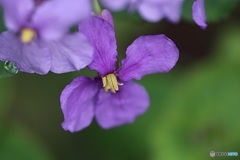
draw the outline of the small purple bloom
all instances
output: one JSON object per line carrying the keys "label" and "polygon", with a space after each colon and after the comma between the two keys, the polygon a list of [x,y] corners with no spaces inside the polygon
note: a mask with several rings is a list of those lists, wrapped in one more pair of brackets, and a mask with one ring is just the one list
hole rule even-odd
{"label": "small purple bloom", "polygon": [[174,22],[178,22],[181,16],[181,12],[183,0],[113,0],[101,0],[102,2],[106,7],[115,11],[126,9],[126,8],[131,11],[138,11],[142,18],[150,22],[157,22],[166,17],[169,21]]}
{"label": "small purple bloom", "polygon": [[22,32],[26,29],[33,30],[37,35],[39,37],[46,40],[58,39],[67,33],[70,27],[78,23],[82,20],[90,16],[91,10],[91,2],[88,0],[0,0],[0,5],[3,7],[5,23],[9,31],[18,32]]}
{"label": "small purple bloom", "polygon": [[51,71],[57,73],[63,73],[78,70],[88,65],[93,60],[93,49],[86,37],[82,33],[67,34],[71,26],[78,23],[82,20],[90,17],[91,9],[91,2],[88,0],[50,0],[52,1],[44,0],[0,0],[0,4],[3,8],[4,14],[4,18],[8,31],[4,32],[0,35],[0,60],[5,61],[12,61],[18,69],[24,72],[43,74],[45,74]]}
{"label": "small purple bloom", "polygon": [[117,67],[117,48],[113,20],[110,13],[106,10],[104,10],[102,15],[93,17],[92,19],[79,25],[79,30],[85,34],[91,42],[94,47],[94,60],[89,66],[89,68],[98,72],[98,76],[94,78],[80,77],[73,80],[63,91],[60,98],[61,106],[64,116],[64,121],[61,126],[66,130],[73,132],[79,131],[89,126],[95,116],[100,126],[106,129],[133,122],[136,118],[138,116],[146,112],[149,106],[149,97],[144,87],[132,81],[134,79],[141,79],[144,75],[161,72],[169,72],[175,65],[179,56],[179,51],[173,42],[164,35],[141,36],[134,41],[128,48],[126,52],[126,59],[123,60],[120,68]]}
{"label": "small purple bloom", "polygon": [[206,18],[204,4],[204,0],[195,0],[194,4],[193,2],[192,11],[192,15],[194,20],[201,28],[205,29],[207,26],[206,22]]}

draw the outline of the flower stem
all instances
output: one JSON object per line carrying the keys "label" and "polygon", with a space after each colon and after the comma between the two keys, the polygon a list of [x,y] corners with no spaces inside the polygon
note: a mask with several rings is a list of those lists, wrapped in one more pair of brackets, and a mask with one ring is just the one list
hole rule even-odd
{"label": "flower stem", "polygon": [[93,0],[93,7],[94,13],[98,15],[99,14],[101,14],[101,10],[102,11],[100,6],[98,0]]}

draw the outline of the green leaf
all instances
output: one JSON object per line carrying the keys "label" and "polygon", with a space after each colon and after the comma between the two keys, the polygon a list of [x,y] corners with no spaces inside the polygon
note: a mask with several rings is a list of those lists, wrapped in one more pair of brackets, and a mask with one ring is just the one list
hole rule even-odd
{"label": "green leaf", "polygon": [[[234,9],[237,7],[240,2],[240,0],[205,0],[205,9],[207,18],[207,22],[217,22],[225,19],[229,17]],[[185,0],[183,7],[183,11],[182,16],[185,20],[192,21],[192,5],[194,1],[195,0]]]}
{"label": "green leaf", "polygon": [[52,156],[45,146],[41,143],[31,134],[23,128],[17,127],[9,129],[4,131],[3,133],[3,128],[1,128],[0,137],[0,155],[1,159],[6,160],[53,160]]}

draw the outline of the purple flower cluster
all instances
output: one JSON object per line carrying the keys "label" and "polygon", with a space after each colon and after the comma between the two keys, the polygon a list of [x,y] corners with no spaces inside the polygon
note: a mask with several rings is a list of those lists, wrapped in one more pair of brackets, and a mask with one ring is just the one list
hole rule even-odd
{"label": "purple flower cluster", "polygon": [[[185,0],[113,0],[101,0],[102,3],[108,8],[114,11],[118,11],[126,9],[130,11],[130,12],[137,11],[138,11],[142,18],[150,22],[157,22],[166,17],[169,21],[174,22],[178,22],[180,18],[181,14],[182,5],[184,1]],[[206,27],[206,22],[205,24],[206,19],[204,5],[204,0],[195,0],[195,1],[192,7],[192,13],[194,21],[201,27],[204,28]]]}
{"label": "purple flower cluster", "polygon": [[[139,80],[144,76],[150,74],[168,72],[174,67],[178,60],[179,56],[179,52],[174,42],[163,34],[138,37],[126,50],[126,57],[122,62],[120,67],[118,66],[117,55],[117,46],[112,15],[108,10],[104,10],[98,15],[93,15],[92,10],[92,4],[90,0],[0,0],[0,5],[2,6],[4,14],[4,19],[7,30],[0,34],[0,60],[13,62],[20,71],[31,73],[46,74],[49,72],[60,73],[75,71],[79,70],[87,66],[91,70],[95,70],[98,74],[93,78],[83,77],[81,76],[73,80],[63,91],[60,98],[61,106],[64,116],[63,128],[71,132],[79,131],[89,126],[95,116],[101,127],[106,129],[132,122],[140,115],[147,111],[149,104],[149,97],[144,87],[134,82],[134,79]],[[157,22],[166,17],[170,22],[176,22],[180,19],[183,0],[101,0],[102,3],[109,8],[116,11],[126,9],[132,12],[137,11],[146,20],[152,22]],[[206,27],[206,19],[204,9],[204,0],[195,0],[193,7],[193,18],[197,24],[203,28]],[[78,25],[78,32],[70,33],[70,28],[75,25]]]}
{"label": "purple flower cluster", "polygon": [[108,8],[115,11],[119,11],[127,8],[128,10],[132,12],[137,10],[142,17],[142,18],[150,22],[157,22],[164,18],[166,18],[172,22],[178,22],[180,18],[181,14],[181,10],[183,2],[183,0],[114,0],[116,1],[108,0],[101,0],[104,5]]}

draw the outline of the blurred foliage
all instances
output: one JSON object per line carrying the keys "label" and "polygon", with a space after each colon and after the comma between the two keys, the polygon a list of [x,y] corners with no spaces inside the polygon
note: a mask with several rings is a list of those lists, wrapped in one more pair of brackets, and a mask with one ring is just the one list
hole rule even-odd
{"label": "blurred foliage", "polygon": [[10,128],[5,130],[4,132],[0,132],[1,137],[0,142],[0,159],[5,160],[51,160],[53,159],[51,154],[50,153],[47,149],[47,148],[37,141],[37,138],[32,135],[23,128],[18,125],[10,129]]}
{"label": "blurred foliage", "polygon": [[[4,115],[8,108],[6,107],[10,107],[8,105],[9,101],[11,101],[11,97],[15,96],[14,95],[13,85],[13,80],[5,78],[3,79],[1,79],[0,84],[0,126],[1,128],[2,116]],[[1,68],[1,64],[0,66]]]}
{"label": "blurred foliage", "polygon": [[[207,22],[215,22],[228,18],[229,16],[233,11],[240,3],[240,0],[204,0],[205,4],[205,10],[207,18]],[[187,20],[189,21],[193,21],[192,18],[192,5],[194,1],[195,0],[185,0],[184,3],[183,8],[183,12],[182,17]]]}
{"label": "blurred foliage", "polygon": [[153,160],[167,159],[176,160],[194,160],[211,159],[209,155],[210,151],[217,151],[221,152],[236,151],[240,152],[239,146],[240,144],[240,128],[239,124],[240,102],[240,65],[239,61],[240,57],[240,49],[239,45],[240,39],[240,25],[235,26],[230,26],[222,30],[222,34],[218,37],[214,57],[204,63],[199,64],[185,72],[178,80],[180,82],[176,85],[175,92],[168,97],[167,109],[165,112],[164,116],[157,118],[156,123],[151,131],[151,135],[150,139],[153,147]]}

